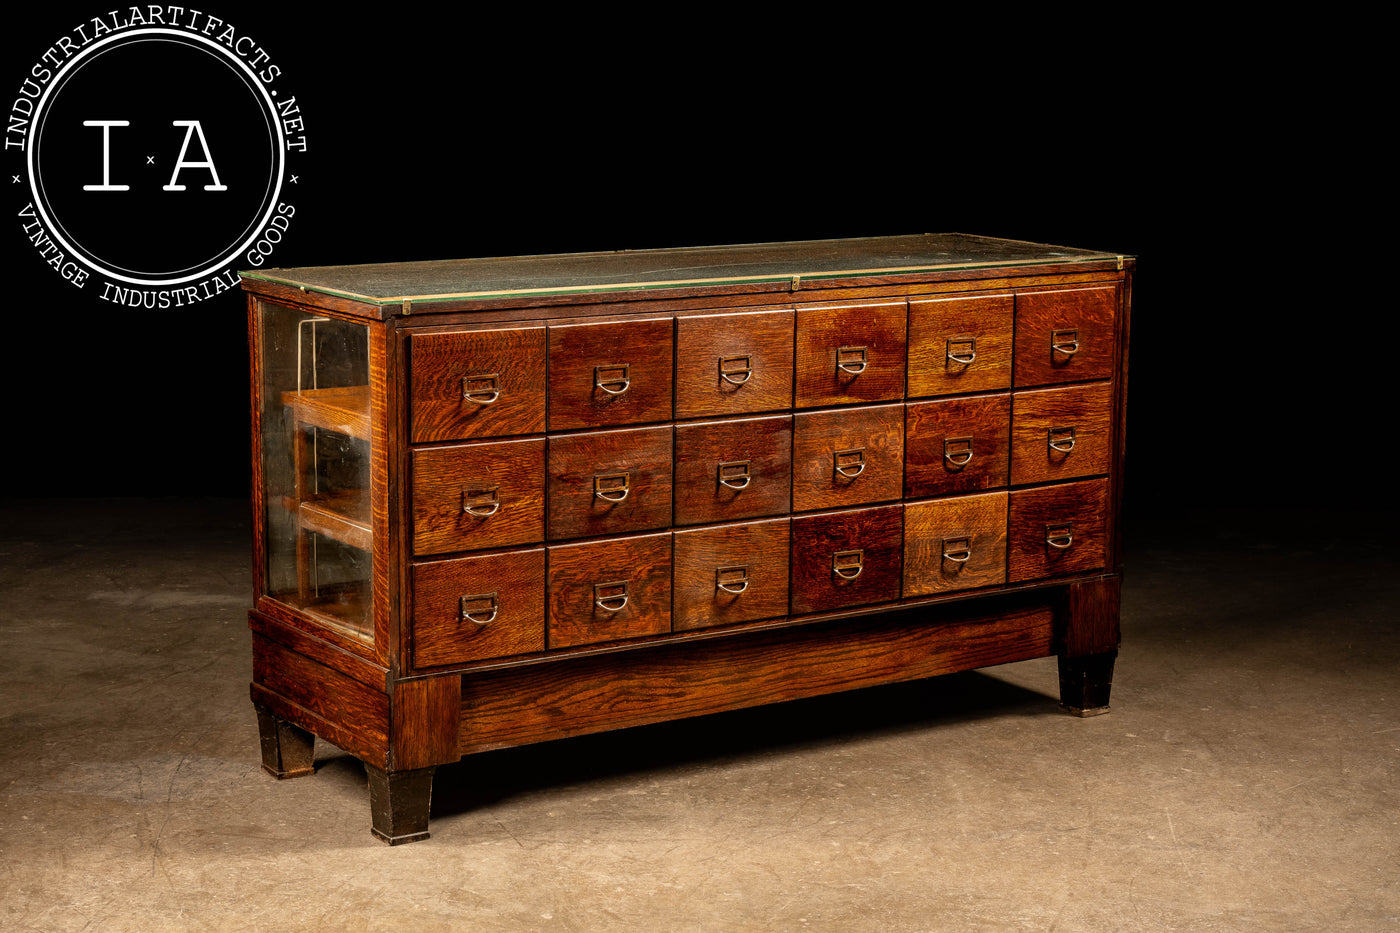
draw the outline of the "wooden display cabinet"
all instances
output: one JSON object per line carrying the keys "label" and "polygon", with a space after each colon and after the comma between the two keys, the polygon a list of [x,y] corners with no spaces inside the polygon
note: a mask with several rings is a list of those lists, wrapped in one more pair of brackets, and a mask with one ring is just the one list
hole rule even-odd
{"label": "wooden display cabinet", "polygon": [[954,234],[742,246],[244,272],[252,356],[255,534],[252,697],[259,719],[264,769],[281,778],[311,773],[316,735],[362,759],[369,775],[373,834],[392,844],[427,838],[433,769],[475,752],[1053,655],[1059,656],[1061,704],[1082,716],[1107,710],[1118,639],[1125,383],[1133,259],[1121,255]]}

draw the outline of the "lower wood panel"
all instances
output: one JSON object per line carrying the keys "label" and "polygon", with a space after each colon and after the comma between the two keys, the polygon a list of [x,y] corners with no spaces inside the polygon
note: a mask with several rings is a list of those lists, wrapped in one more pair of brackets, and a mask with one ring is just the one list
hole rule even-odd
{"label": "lower wood panel", "polygon": [[362,760],[382,767],[387,758],[389,729],[389,699],[382,690],[376,691],[322,664],[255,633],[253,637],[253,681],[250,690],[254,703],[268,708],[276,714],[354,754]]}
{"label": "lower wood panel", "polygon": [[1037,605],[1008,609],[996,615],[942,617],[921,609],[742,638],[686,643],[644,651],[464,675],[462,686],[461,750],[462,754],[681,718],[977,668],[1053,654],[1053,607]]}

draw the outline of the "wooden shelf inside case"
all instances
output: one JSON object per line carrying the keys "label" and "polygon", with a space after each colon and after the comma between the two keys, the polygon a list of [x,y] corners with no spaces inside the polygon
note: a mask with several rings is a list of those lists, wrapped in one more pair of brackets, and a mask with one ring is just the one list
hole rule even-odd
{"label": "wooden shelf inside case", "polygon": [[281,392],[281,401],[290,408],[299,427],[315,427],[340,433],[369,442],[371,427],[369,386],[353,386]]}
{"label": "wooden shelf inside case", "polygon": [[300,531],[320,533],[356,548],[370,551],[372,544],[372,534],[366,497],[362,490],[342,492],[318,495],[299,502],[292,496],[283,496],[282,505],[296,515]]}

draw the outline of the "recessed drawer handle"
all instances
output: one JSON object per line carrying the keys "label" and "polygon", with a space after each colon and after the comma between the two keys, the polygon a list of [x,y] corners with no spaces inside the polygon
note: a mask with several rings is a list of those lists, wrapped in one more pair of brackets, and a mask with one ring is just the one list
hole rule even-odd
{"label": "recessed drawer handle", "polygon": [[630,364],[608,364],[594,367],[594,378],[595,386],[612,395],[619,395],[625,393],[630,387]]}
{"label": "recessed drawer handle", "polygon": [[863,569],[863,549],[834,552],[832,559],[832,573],[845,580],[853,580],[860,576]]}
{"label": "recessed drawer handle", "polygon": [[973,436],[962,436],[960,437],[944,437],[944,458],[949,467],[958,471],[969,463],[973,455]]}
{"label": "recessed drawer handle", "polygon": [[1047,523],[1045,541],[1047,545],[1060,549],[1069,548],[1073,542],[1072,522],[1062,522],[1058,523]]}
{"label": "recessed drawer handle", "polygon": [[468,487],[462,491],[462,511],[477,517],[485,517],[493,515],[499,510],[501,504],[498,495],[499,485],[479,487]]}
{"label": "recessed drawer handle", "polygon": [[942,558],[959,564],[968,562],[972,554],[970,546],[971,540],[969,536],[961,536],[941,539]]}
{"label": "recessed drawer handle", "polygon": [[463,399],[478,404],[485,405],[493,403],[500,397],[499,373],[489,374],[463,375],[462,384]]}
{"label": "recessed drawer handle", "polygon": [[[495,620],[498,614],[499,605],[497,592],[483,594],[465,595],[460,597],[459,606],[460,620],[472,622],[479,626],[483,626]],[[484,606],[476,605],[485,602]]]}
{"label": "recessed drawer handle", "polygon": [[837,349],[836,364],[838,370],[854,375],[864,372],[867,367],[869,359],[868,347],[864,346],[844,346]]}
{"label": "recessed drawer handle", "polygon": [[975,338],[951,338],[946,341],[946,362],[966,366],[976,360]]}
{"label": "recessed drawer handle", "polygon": [[749,582],[747,565],[735,565],[733,566],[719,567],[716,571],[716,585],[717,589],[733,594],[743,593],[748,588]]}
{"label": "recessed drawer handle", "polygon": [[1075,427],[1051,427],[1047,433],[1047,441],[1049,449],[1058,452],[1067,453],[1073,450],[1075,445]]}
{"label": "recessed drawer handle", "polygon": [[752,375],[752,364],[751,357],[746,355],[726,358],[722,356],[718,361],[720,377],[725,381],[737,385],[741,385],[749,381]]}
{"label": "recessed drawer handle", "polygon": [[1079,333],[1077,328],[1056,329],[1051,331],[1051,343],[1052,353],[1058,353],[1071,357],[1079,348]]}
{"label": "recessed drawer handle", "polygon": [[[624,608],[628,601],[628,581],[616,581],[612,582],[595,584],[594,589],[594,602],[599,608],[609,612],[617,612]],[[620,590],[620,592],[608,593],[613,590]]]}
{"label": "recessed drawer handle", "polygon": [[753,478],[749,468],[750,460],[740,461],[722,462],[717,465],[717,476],[719,484],[737,490],[746,488]]}
{"label": "recessed drawer handle", "polygon": [[611,502],[620,502],[626,499],[630,490],[630,472],[608,474],[598,474],[593,477],[594,492],[596,497]]}
{"label": "recessed drawer handle", "polygon": [[865,447],[833,451],[833,462],[834,472],[846,478],[853,478],[860,475],[866,467],[865,452]]}

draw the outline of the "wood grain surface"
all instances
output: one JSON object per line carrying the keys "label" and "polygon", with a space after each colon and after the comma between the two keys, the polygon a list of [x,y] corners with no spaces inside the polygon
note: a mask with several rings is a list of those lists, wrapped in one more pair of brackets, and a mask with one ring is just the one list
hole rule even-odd
{"label": "wood grain surface", "polygon": [[[790,415],[677,424],[675,438],[675,463],[674,524],[684,525],[737,520],[786,513],[790,508],[792,475],[792,419]],[[725,475],[732,485],[720,482],[720,464],[744,462],[743,468],[727,468]],[[738,469],[747,470],[747,484],[735,489],[743,480],[734,478]]]}
{"label": "wood grain surface", "polygon": [[[410,341],[410,408],[411,438],[414,443],[440,442],[477,437],[537,434],[545,429],[545,327],[525,327],[412,334]],[[480,398],[491,398],[481,376],[495,376],[489,384],[498,392],[493,401],[481,405],[464,396],[464,387]]]}
{"label": "wood grain surface", "polygon": [[1008,394],[907,403],[906,409],[904,495],[910,498],[950,495],[1004,486],[1008,484],[1011,398]]}
{"label": "wood grain surface", "polygon": [[[909,304],[907,382],[909,397],[952,395],[1002,390],[1010,387],[1014,326],[1012,293],[912,300]],[[974,357],[967,364],[957,361],[970,355]]]}
{"label": "wood grain surface", "polygon": [[[712,417],[788,409],[793,403],[793,313],[790,308],[747,313],[683,316],[676,320],[676,347],[675,412],[676,418]],[[731,368],[743,366],[740,357],[747,357],[748,375],[732,375],[728,381],[721,376],[721,361],[728,361]]]}

